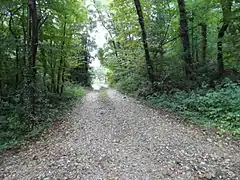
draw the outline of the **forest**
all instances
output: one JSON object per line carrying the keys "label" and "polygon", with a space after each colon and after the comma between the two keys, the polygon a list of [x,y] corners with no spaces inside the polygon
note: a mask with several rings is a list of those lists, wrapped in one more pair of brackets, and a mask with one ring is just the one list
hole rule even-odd
{"label": "forest", "polygon": [[88,11],[83,1],[67,0],[31,0],[27,1],[23,0],[1,0],[0,13],[0,19],[1,23],[0,28],[1,37],[0,50],[0,140],[1,148],[4,148],[6,142],[13,145],[18,141],[27,137],[35,136],[51,123],[53,118],[56,118],[58,114],[64,113],[71,102],[78,97],[83,95],[83,89],[79,86],[89,86],[91,82],[90,69],[89,65],[91,58],[89,51],[94,44],[89,37],[89,32],[95,25],[88,20]]}
{"label": "forest", "polygon": [[96,8],[99,14],[100,20],[108,32],[108,43],[98,51],[98,56],[104,66],[109,70],[107,76],[109,84],[123,92],[142,98],[151,106],[170,109],[185,117],[195,123],[216,127],[221,132],[229,132],[233,135],[239,137],[240,127],[240,89],[239,85],[240,71],[240,1],[228,0],[164,0],[160,1],[156,0],[124,0],[114,0],[107,6],[95,2]]}
{"label": "forest", "polygon": [[[0,5],[0,97],[0,148],[15,144],[20,140],[34,136],[50,125],[58,115],[65,112],[73,101],[84,95],[84,88],[91,85],[92,74],[90,64],[93,58],[89,52],[97,49],[95,42],[91,39],[90,34],[99,22],[107,30],[105,46],[98,49],[97,56],[107,71],[107,79],[110,86],[120,91],[142,99],[150,106],[170,109],[198,124],[213,126],[223,132],[229,133],[235,137],[239,137],[240,131],[240,31],[240,0],[113,0],[106,3],[95,0],[90,1],[78,0],[1,0]],[[95,9],[88,9],[89,1]]]}

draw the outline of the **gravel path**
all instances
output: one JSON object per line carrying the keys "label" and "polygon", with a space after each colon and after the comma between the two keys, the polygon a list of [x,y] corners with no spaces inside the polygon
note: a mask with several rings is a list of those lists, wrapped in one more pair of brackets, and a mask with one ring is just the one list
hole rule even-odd
{"label": "gravel path", "polygon": [[57,179],[62,180],[66,179],[73,180],[77,179],[90,180],[144,180],[175,179],[190,180],[211,179],[236,180],[240,179],[240,153],[239,142],[232,142],[227,139],[222,139],[212,132],[185,123],[172,115],[145,106],[138,103],[131,98],[125,97],[114,90],[109,89],[101,92],[92,91],[88,93],[83,102],[78,104],[69,118],[69,121],[64,122],[58,126],[53,127],[47,134],[34,143],[16,152],[6,152],[0,156],[0,179],[7,180],[46,180]]}

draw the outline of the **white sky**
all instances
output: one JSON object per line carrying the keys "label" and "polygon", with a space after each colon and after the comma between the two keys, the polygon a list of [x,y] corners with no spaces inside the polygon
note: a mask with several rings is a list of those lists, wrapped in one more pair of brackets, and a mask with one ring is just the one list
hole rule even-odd
{"label": "white sky", "polygon": [[[98,48],[102,48],[105,43],[106,43],[106,39],[105,37],[107,34],[107,30],[102,26],[101,22],[97,22],[97,26],[95,30],[94,31],[90,33],[90,37],[94,39],[96,43]],[[89,53],[94,57],[95,57],[95,58],[90,65],[92,67],[100,67],[101,65],[99,59],[96,57],[97,53],[97,49]],[[110,1],[108,0],[96,0],[106,5]],[[93,3],[92,0],[87,0],[87,5],[89,5]],[[88,7],[91,9],[96,9],[92,6]]]}
{"label": "white sky", "polygon": [[[97,47],[98,48],[93,51],[89,53],[92,55],[90,56],[95,57],[93,61],[92,61],[90,65],[93,69],[93,71],[97,72],[102,73],[104,74],[105,70],[103,66],[101,65],[100,61],[96,55],[97,55],[98,49],[99,48],[102,48],[106,42],[106,38],[105,37],[107,34],[107,30],[103,27],[101,22],[97,22],[97,26],[94,31],[90,33],[90,37],[95,40]],[[102,86],[106,86],[105,83],[105,79],[100,78],[101,76],[101,74],[96,75],[99,76],[94,79],[93,78],[92,87],[97,90],[101,88]],[[107,4],[105,3],[109,0],[97,0],[100,1],[102,3]],[[93,0],[87,0],[87,5],[92,4],[91,1]],[[88,8],[90,9],[94,9],[94,7],[92,6]]]}
{"label": "white sky", "polygon": [[[96,31],[95,31],[91,33],[90,32],[90,36],[94,39],[95,39],[95,41],[97,45],[98,48],[102,48],[103,46],[106,42],[105,35],[106,37],[107,32],[105,28],[100,24],[102,23],[97,23],[97,26]],[[91,66],[95,67],[94,66],[100,67],[98,66],[100,66],[100,62],[97,57],[96,57],[94,61],[91,64]],[[97,53],[97,49],[92,52],[90,52],[93,57],[95,57]]]}

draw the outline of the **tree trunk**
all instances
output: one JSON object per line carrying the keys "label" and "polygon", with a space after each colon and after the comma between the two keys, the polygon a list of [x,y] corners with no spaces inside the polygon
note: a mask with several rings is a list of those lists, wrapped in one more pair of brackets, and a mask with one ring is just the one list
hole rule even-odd
{"label": "tree trunk", "polygon": [[27,41],[27,21],[24,19],[26,19],[25,15],[26,17],[25,12],[25,7],[23,6],[22,14],[21,19],[21,23],[22,21],[21,25],[23,36],[23,54],[21,66],[21,72],[22,80],[23,82],[26,74],[27,74],[26,69],[26,63],[27,65],[26,59],[28,58],[26,58],[28,54],[27,53],[28,42]]}
{"label": "tree trunk", "polygon": [[[41,59],[43,67],[43,75],[42,82],[43,80],[44,90],[48,89],[47,88],[46,78],[47,72],[47,66],[46,53],[44,47],[41,45],[39,48],[41,56]],[[40,41],[41,43],[39,44],[44,44],[44,35],[42,30],[40,33]]]}
{"label": "tree trunk", "polygon": [[222,76],[224,72],[224,65],[223,50],[223,39],[226,29],[227,31],[228,25],[229,24],[223,24],[218,33],[217,52],[218,50],[217,56],[218,70],[219,76]]}
{"label": "tree trunk", "polygon": [[202,23],[200,24],[201,28],[202,42],[202,62],[205,66],[206,62],[206,57],[207,43],[207,25],[204,23]]}
{"label": "tree trunk", "polygon": [[223,23],[220,29],[219,30],[218,34],[217,49],[217,54],[218,72],[220,78],[224,73],[224,66],[223,49],[223,39],[226,31],[229,25],[230,19],[229,21],[229,16],[231,12],[232,2],[232,0],[221,0],[222,11],[223,17]]}
{"label": "tree trunk", "polygon": [[4,73],[3,70],[4,72],[3,65],[3,55],[1,54],[3,54],[1,50],[0,53],[0,99],[3,94],[4,82]]}
{"label": "tree trunk", "polygon": [[60,94],[62,95],[62,94],[64,90],[65,74],[66,64],[66,62],[64,62],[62,73],[62,81]]}
{"label": "tree trunk", "polygon": [[196,37],[195,40],[195,53],[196,57],[194,58],[196,58],[196,62],[199,62],[199,55],[198,42],[198,37]]}
{"label": "tree trunk", "polygon": [[19,49],[20,51],[19,46],[19,37],[15,31],[14,33],[13,22],[14,24],[13,17],[14,15],[11,11],[10,13],[9,26],[9,30],[14,38],[15,42],[15,47],[16,45],[15,49],[16,63],[16,68],[15,83],[15,87],[17,90],[19,83],[19,68],[20,70],[19,65]]}
{"label": "tree trunk", "polygon": [[28,22],[29,24],[29,43],[28,41],[29,51],[28,63],[29,67],[29,78],[28,83],[30,90],[30,102],[33,108],[32,112],[34,113],[35,97],[36,79],[36,72],[37,74],[36,65],[36,59],[38,44],[38,26],[37,13],[36,0],[28,0],[29,16]]}
{"label": "tree trunk", "polygon": [[63,76],[63,67],[62,67],[64,63],[64,59],[63,54],[65,44],[66,28],[66,22],[67,24],[66,20],[67,22],[66,15],[64,19],[63,34],[61,48],[61,54],[59,66],[58,70],[57,85],[57,92],[61,94],[60,90],[61,84],[62,83],[64,82],[61,82],[62,78],[60,77]]}
{"label": "tree trunk", "polygon": [[51,89],[50,87],[52,93],[55,93],[56,92],[55,77],[55,72],[56,60],[53,56],[53,42],[54,41],[50,40],[50,51],[49,49],[50,57],[49,61],[51,72],[50,70],[51,74],[51,87],[50,85]]}
{"label": "tree trunk", "polygon": [[184,0],[178,0],[178,3],[180,15],[180,34],[183,46],[184,54],[183,53],[183,58],[185,62],[185,69],[186,79],[193,79],[193,62],[190,49],[190,44],[188,32],[188,25],[186,12],[185,8],[185,4]]}
{"label": "tree trunk", "polygon": [[191,18],[191,45],[192,53],[191,51],[192,56],[192,60],[195,61],[194,57],[195,59],[195,50],[196,44],[193,43],[195,43],[194,38],[194,30],[195,32],[194,25],[194,14],[192,10],[191,15],[192,13]]}
{"label": "tree trunk", "polygon": [[45,50],[43,47],[40,49],[41,51],[42,60],[44,72],[43,75],[43,80],[42,78],[43,82],[45,89],[47,86],[46,82],[47,68],[47,62],[46,57]]}
{"label": "tree trunk", "polygon": [[150,82],[153,84],[154,81],[153,70],[152,62],[151,62],[149,50],[147,40],[147,36],[145,28],[144,18],[143,15],[141,5],[139,0],[134,0],[135,5],[138,16],[139,23],[141,27],[142,37],[143,46],[145,51],[145,57],[147,69],[147,71],[149,78]]}
{"label": "tree trunk", "polygon": [[37,15],[36,0],[29,0],[29,4],[28,2],[29,8],[29,13],[30,17],[29,22],[30,37],[30,48],[29,63],[32,75],[32,78],[35,79],[36,77],[36,59],[38,44],[38,24]]}
{"label": "tree trunk", "polygon": [[[0,99],[2,95],[3,97],[4,89],[4,83],[5,77],[4,68],[5,70],[4,63],[5,59],[4,58],[4,54],[2,50],[0,50]],[[1,21],[1,27],[5,26],[4,25],[4,21]],[[3,44],[3,38],[0,38],[1,42],[0,40],[0,43]]]}
{"label": "tree trunk", "polygon": [[114,49],[116,58],[117,56],[118,58],[118,52],[116,44],[116,43],[112,38],[112,42]]}

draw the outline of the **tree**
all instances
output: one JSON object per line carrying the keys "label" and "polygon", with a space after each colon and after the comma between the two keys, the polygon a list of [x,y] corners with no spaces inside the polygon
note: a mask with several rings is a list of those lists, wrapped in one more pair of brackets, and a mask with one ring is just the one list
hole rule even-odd
{"label": "tree", "polygon": [[206,55],[207,51],[206,53],[207,47],[207,25],[204,23],[200,23],[201,28],[202,42],[202,60],[203,64],[206,64]]}
{"label": "tree", "polygon": [[28,0],[29,15],[28,19],[28,23],[29,27],[28,32],[29,37],[28,42],[28,47],[29,55],[28,59],[29,67],[29,76],[28,83],[30,92],[29,96],[31,97],[30,100],[30,104],[33,106],[32,113],[34,113],[35,109],[34,110],[35,101],[35,97],[36,77],[37,72],[36,65],[36,60],[38,45],[38,40],[39,24],[37,13],[37,9],[36,0]]}
{"label": "tree", "polygon": [[192,79],[193,77],[193,62],[190,49],[190,44],[188,32],[188,27],[187,16],[185,6],[185,1],[183,0],[178,0],[178,4],[180,15],[180,34],[182,42],[183,48],[183,58],[185,62],[185,70],[186,78],[188,79]]}
{"label": "tree", "polygon": [[[84,40],[88,35],[90,30],[89,26],[90,22],[87,20],[88,14],[87,10],[82,0],[77,1],[71,0],[47,0],[43,1],[31,0],[2,0],[0,4],[0,85],[0,131],[7,135],[7,137],[0,136],[0,143],[5,139],[12,138],[7,134],[14,134],[13,138],[21,135],[25,135],[40,124],[47,123],[47,118],[42,117],[49,117],[51,109],[57,108],[61,102],[73,98],[72,94],[67,93],[68,87],[75,83],[89,85],[91,80],[90,76],[89,67],[90,62],[88,48],[86,48],[89,44]],[[70,75],[75,68],[81,71],[83,75],[77,81]]]}
{"label": "tree", "polygon": [[[145,0],[137,1],[127,0],[123,1],[119,0],[113,0],[108,7],[97,8],[101,15],[101,20],[111,32],[117,47],[118,55],[116,59],[115,49],[111,41],[112,37],[107,37],[109,40],[99,54],[99,58],[104,65],[109,69],[109,79],[113,85],[129,92],[136,92],[143,91],[151,92],[146,90],[149,74],[146,70],[146,57],[151,57],[150,60],[154,82],[154,91],[170,91],[173,89],[182,89],[186,90],[193,89],[200,87],[205,83],[210,87],[214,87],[218,72],[221,63],[216,63],[216,57],[225,57],[224,64],[229,72],[236,72],[239,65],[239,51],[238,35],[240,31],[238,19],[239,15],[239,3],[233,1],[230,16],[224,13],[224,17],[228,19],[223,21],[228,23],[229,29],[225,31],[224,40],[215,35],[221,34],[217,28],[222,22],[223,11],[221,11],[219,0],[210,0],[188,1],[180,0],[176,1],[172,0],[165,0],[159,1],[153,0],[149,1]],[[220,48],[216,48],[216,44],[221,45]],[[227,47],[228,51],[222,49]],[[227,77],[237,77],[231,75]],[[144,37],[146,34],[146,42]],[[182,56],[180,59],[179,54]]]}
{"label": "tree", "polygon": [[[117,44],[114,39],[114,36],[111,30],[112,29],[110,28],[115,29],[113,23],[110,21],[111,24],[110,25],[111,27],[108,26],[106,20],[106,15],[105,17],[98,8],[100,7],[98,7],[99,5],[95,2],[97,1],[93,0],[94,6],[98,15],[98,17],[102,25],[107,31],[110,37],[110,43],[111,41],[114,49],[115,56],[118,57],[118,51]],[[110,16],[110,14],[106,11],[105,10],[105,14],[107,14],[108,19]]]}
{"label": "tree", "polygon": [[153,69],[151,60],[148,46],[146,30],[145,31],[145,26],[144,19],[142,11],[141,4],[139,0],[134,0],[135,5],[138,17],[139,23],[141,28],[142,36],[142,40],[145,53],[145,57],[147,69],[148,74],[149,78],[149,79],[152,83],[154,82]]}
{"label": "tree", "polygon": [[222,76],[224,72],[224,66],[223,49],[223,41],[224,35],[228,27],[229,27],[230,19],[232,4],[232,0],[221,0],[220,3],[221,3],[222,11],[222,25],[220,29],[219,28],[218,36],[217,47],[218,51],[217,55],[218,69],[219,76]]}

